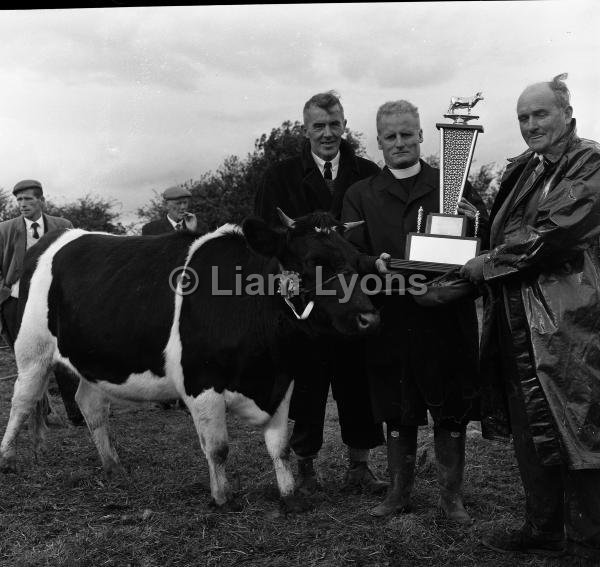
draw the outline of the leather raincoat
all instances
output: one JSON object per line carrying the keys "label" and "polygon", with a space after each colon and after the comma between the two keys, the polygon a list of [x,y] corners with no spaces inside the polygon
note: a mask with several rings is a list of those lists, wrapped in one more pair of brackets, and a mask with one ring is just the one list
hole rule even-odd
{"label": "leather raincoat", "polygon": [[484,305],[483,333],[481,346],[483,387],[482,396],[482,433],[488,438],[509,436],[510,428],[504,390],[506,377],[502,373],[503,358],[508,354],[499,348],[502,332],[510,341],[534,446],[544,465],[567,463],[571,469],[600,469],[600,264],[598,254],[600,227],[600,145],[595,142],[578,138],[573,124],[563,155],[537,183],[514,197],[514,187],[534,153],[530,150],[511,160],[502,179],[498,195],[491,212],[491,250],[484,261],[484,275],[488,292]]}

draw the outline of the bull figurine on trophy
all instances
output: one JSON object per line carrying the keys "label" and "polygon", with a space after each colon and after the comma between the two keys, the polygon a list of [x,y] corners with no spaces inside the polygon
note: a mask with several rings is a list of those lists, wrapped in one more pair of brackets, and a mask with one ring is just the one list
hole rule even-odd
{"label": "bull figurine on trophy", "polygon": [[[467,124],[468,120],[480,118],[471,114],[472,107],[484,97],[478,92],[475,96],[466,98],[452,96],[450,107],[444,117],[453,119],[453,123],[441,123],[435,124],[441,133],[440,162],[440,201],[439,212],[429,212],[427,216],[425,232],[421,232],[424,212],[421,207],[418,213],[417,232],[409,233],[407,240],[406,258],[413,269],[442,272],[464,264],[471,258],[478,255],[481,241],[477,236],[479,225],[479,212],[475,217],[474,237],[467,237],[467,217],[458,213],[458,204],[462,197],[467,179],[478,134],[483,131],[483,126]],[[460,109],[466,109],[466,113],[461,113]]]}

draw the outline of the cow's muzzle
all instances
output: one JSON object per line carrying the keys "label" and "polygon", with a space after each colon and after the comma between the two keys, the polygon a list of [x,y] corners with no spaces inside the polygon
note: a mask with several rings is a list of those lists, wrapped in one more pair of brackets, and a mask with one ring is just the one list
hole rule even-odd
{"label": "cow's muzzle", "polygon": [[365,313],[359,313],[356,317],[356,323],[359,334],[365,334],[373,332],[377,329],[380,323],[380,316],[378,312],[369,312]]}

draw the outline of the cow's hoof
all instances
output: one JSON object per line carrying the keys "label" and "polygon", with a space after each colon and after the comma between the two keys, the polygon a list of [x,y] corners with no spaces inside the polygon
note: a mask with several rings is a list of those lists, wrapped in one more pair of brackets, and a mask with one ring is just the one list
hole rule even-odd
{"label": "cow's hoof", "polygon": [[129,475],[125,468],[120,464],[112,464],[111,466],[104,469],[104,473],[107,481],[112,484],[125,485],[130,484],[131,480]]}
{"label": "cow's hoof", "polygon": [[281,502],[281,510],[285,513],[301,513],[306,512],[310,510],[314,507],[312,503],[306,498],[299,494],[295,494],[290,496],[282,497]]}
{"label": "cow's hoof", "polygon": [[10,473],[17,473],[18,471],[16,457],[12,456],[7,457],[0,457],[0,472],[5,474]]}
{"label": "cow's hoof", "polygon": [[219,513],[225,513],[240,512],[242,509],[242,504],[236,499],[232,499],[228,500],[223,504],[219,506],[212,498],[209,504],[209,509],[214,512]]}

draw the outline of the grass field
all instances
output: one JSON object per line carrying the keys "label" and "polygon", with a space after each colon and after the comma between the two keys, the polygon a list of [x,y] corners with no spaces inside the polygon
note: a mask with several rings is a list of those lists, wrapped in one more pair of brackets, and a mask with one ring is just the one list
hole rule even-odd
{"label": "grass field", "polygon": [[[371,518],[366,511],[378,502],[378,496],[344,494],[338,489],[345,469],[345,457],[339,435],[335,404],[330,401],[326,426],[325,444],[318,462],[324,489],[312,500],[312,511],[286,516],[279,511],[274,474],[259,431],[253,430],[232,418],[229,423],[230,442],[229,477],[242,507],[240,512],[216,513],[209,510],[208,470],[189,416],[181,410],[163,410],[152,407],[114,407],[111,423],[122,462],[130,470],[129,482],[107,483],[102,474],[96,452],[86,428],[51,428],[40,462],[32,462],[28,431],[23,431],[19,444],[20,475],[0,475],[0,565],[8,567],[197,566],[406,566],[429,565],[433,566],[578,565],[573,558],[548,561],[533,556],[496,554],[482,546],[477,539],[491,529],[521,521],[523,495],[510,445],[495,445],[483,440],[475,424],[469,430],[465,496],[465,503],[476,523],[465,530],[446,525],[436,509],[437,493],[431,450],[432,431],[424,427],[420,434],[420,465],[413,498],[414,512],[382,521]],[[9,411],[13,380],[0,380],[0,429],[3,433]],[[15,374],[13,355],[6,349],[0,350],[0,377]],[[385,451],[380,447],[373,451],[373,467],[381,477],[385,477]],[[60,399],[52,397],[60,411]]]}

